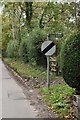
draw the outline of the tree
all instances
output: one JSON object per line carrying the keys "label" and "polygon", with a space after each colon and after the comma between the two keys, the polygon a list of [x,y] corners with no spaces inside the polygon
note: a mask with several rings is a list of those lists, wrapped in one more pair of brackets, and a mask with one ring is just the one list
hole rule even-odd
{"label": "tree", "polygon": [[77,4],[77,9],[76,7],[77,13],[76,14],[78,15],[76,16],[77,18],[77,24],[78,32],[80,32],[80,0]]}
{"label": "tree", "polygon": [[[4,26],[3,28],[4,38],[6,42],[3,42],[4,44],[9,42],[10,39],[14,41],[15,51],[18,51],[19,47],[19,46],[22,41],[27,39],[27,35],[31,34],[31,32],[38,28],[42,28],[40,29],[47,31],[47,33],[59,33],[59,32],[64,34],[64,38],[62,39],[55,39],[57,38],[50,39],[56,42],[58,50],[57,49],[57,53],[58,55],[61,47],[62,42],[71,34],[75,31],[76,31],[75,18],[75,2],[68,3],[64,3],[50,2],[40,2],[42,3],[36,2],[14,2],[10,3],[6,2],[8,3],[4,3],[5,5],[3,13],[3,18]],[[8,27],[7,28],[7,29],[4,28]],[[7,43],[6,46],[7,48]],[[16,55],[16,52],[15,53]]]}
{"label": "tree", "polygon": [[[9,32],[10,30],[9,35],[9,39],[12,39],[14,42],[15,51],[13,52],[15,52],[15,56],[17,56],[16,52],[18,49],[18,47],[20,43],[21,38],[20,35],[20,22],[21,14],[21,10],[18,3],[5,3],[5,5],[3,13],[3,20],[5,23],[5,25],[3,23],[4,29],[3,27],[3,32],[4,34],[5,28],[4,30],[5,26],[6,26],[9,28]],[[8,23],[7,26],[5,20],[6,22],[6,20],[7,19],[8,19]],[[10,41],[7,41],[8,40],[8,37],[6,38],[7,40],[5,40],[8,42]],[[8,35],[8,31],[6,32]],[[4,47],[4,42],[3,45]],[[6,29],[7,31],[8,29]]]}
{"label": "tree", "polygon": [[25,18],[26,18],[25,23],[26,26],[28,31],[28,33],[31,27],[31,22],[33,14],[33,2],[23,2],[25,3],[21,2],[20,1],[19,5],[21,9],[23,14],[24,14]]}

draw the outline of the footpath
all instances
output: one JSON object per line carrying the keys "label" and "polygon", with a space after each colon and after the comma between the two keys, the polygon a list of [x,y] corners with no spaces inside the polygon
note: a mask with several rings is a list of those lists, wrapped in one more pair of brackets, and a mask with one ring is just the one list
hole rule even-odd
{"label": "footpath", "polygon": [[[35,111],[35,107],[31,105],[30,106],[30,101],[28,100],[27,99],[24,93],[23,94],[23,90],[19,84],[17,84],[16,80],[6,68],[4,64],[3,63],[2,61],[2,118],[37,118],[37,112]],[[1,63],[1,59],[0,61]]]}

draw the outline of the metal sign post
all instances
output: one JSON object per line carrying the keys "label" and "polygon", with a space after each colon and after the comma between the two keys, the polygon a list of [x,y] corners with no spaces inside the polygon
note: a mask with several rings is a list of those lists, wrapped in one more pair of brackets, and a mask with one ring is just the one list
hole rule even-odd
{"label": "metal sign post", "polygon": [[47,87],[51,86],[50,85],[50,58],[51,57],[47,56]]}
{"label": "metal sign post", "polygon": [[63,37],[63,34],[61,33],[57,33],[59,34],[48,34],[47,37],[47,41],[43,42],[41,47],[41,51],[47,56],[47,87],[51,86],[50,85],[50,56],[54,54],[56,50],[56,46],[54,42],[49,40],[51,37],[55,37],[59,38]]}
{"label": "metal sign post", "polygon": [[47,56],[47,86],[49,89],[50,83],[50,56],[55,53],[56,49],[56,46],[53,41],[50,41],[48,40],[44,42],[43,43],[41,47],[41,51]]}

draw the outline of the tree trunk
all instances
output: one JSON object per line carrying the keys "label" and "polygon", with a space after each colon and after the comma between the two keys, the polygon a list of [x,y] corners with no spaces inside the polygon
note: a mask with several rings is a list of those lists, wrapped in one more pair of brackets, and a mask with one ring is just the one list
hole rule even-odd
{"label": "tree trunk", "polygon": [[[12,23],[12,33],[14,44],[15,52],[16,50],[17,52],[20,42],[20,38],[21,40],[20,35],[20,16],[17,10],[18,9],[16,5],[14,3],[13,5],[13,12],[11,11],[12,12],[11,17],[12,21],[11,19]],[[18,52],[14,53],[16,54]],[[15,56],[16,56],[17,55],[15,55]]]}
{"label": "tree trunk", "polygon": [[80,0],[77,5],[77,25],[78,31],[80,34]]}
{"label": "tree trunk", "polygon": [[32,6],[33,2],[25,2],[26,11],[25,9],[26,17],[26,25],[28,30],[30,30],[31,21],[32,19],[33,11]]}

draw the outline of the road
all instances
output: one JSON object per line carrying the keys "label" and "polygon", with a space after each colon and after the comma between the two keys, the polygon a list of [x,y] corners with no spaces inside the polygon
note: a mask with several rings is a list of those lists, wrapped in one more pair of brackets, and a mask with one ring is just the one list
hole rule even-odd
{"label": "road", "polygon": [[[2,118],[36,118],[37,116],[36,112],[34,107],[30,105],[30,101],[26,99],[26,97],[23,92],[22,88],[18,85],[14,78],[11,76],[9,72],[6,68],[3,63],[2,64],[0,59],[0,65],[2,65]],[[1,66],[0,68],[1,70]],[[0,99],[1,101],[1,97]]]}

